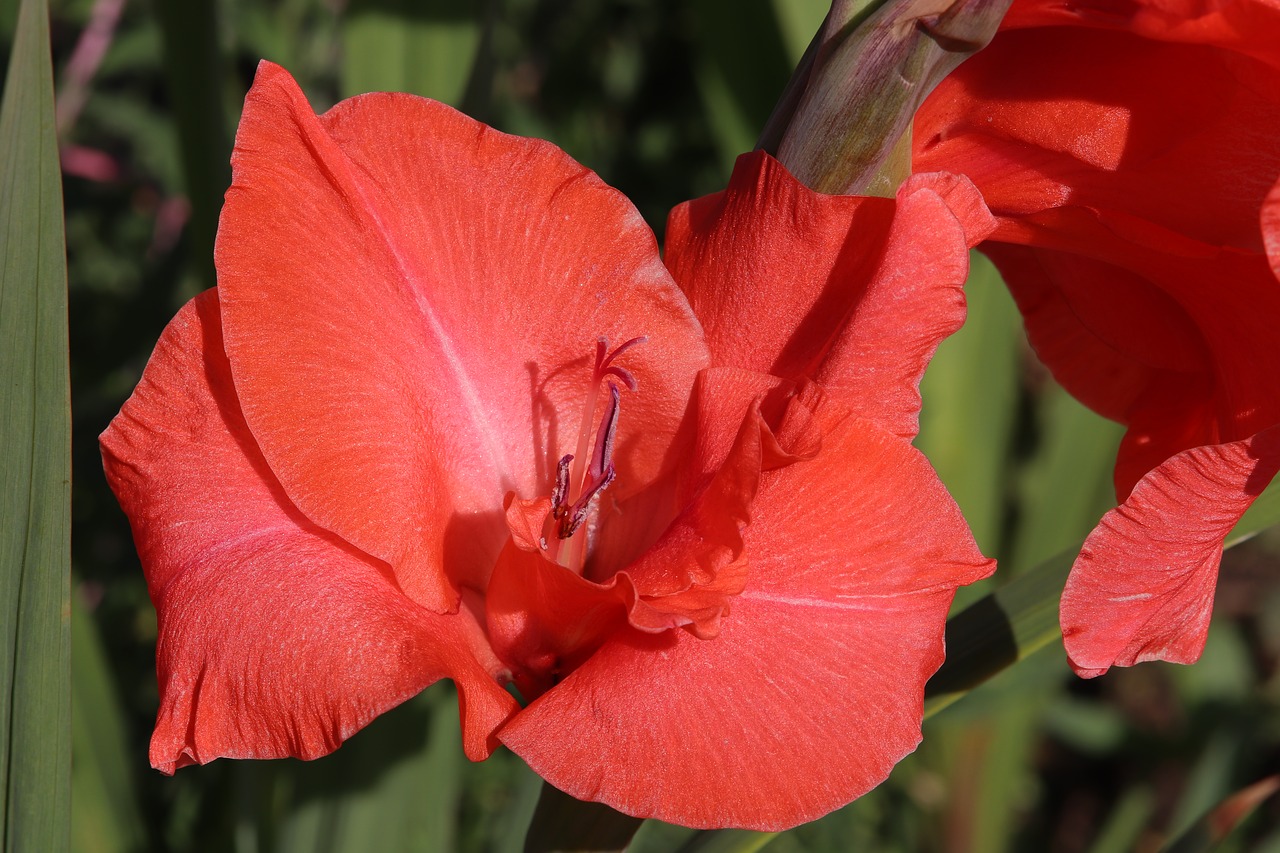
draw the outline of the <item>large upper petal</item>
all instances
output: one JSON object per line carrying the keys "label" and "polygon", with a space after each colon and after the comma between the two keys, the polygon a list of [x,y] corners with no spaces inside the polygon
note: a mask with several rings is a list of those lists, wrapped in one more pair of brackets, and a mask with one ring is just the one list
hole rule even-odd
{"label": "large upper petal", "polygon": [[559,456],[573,449],[599,336],[615,344],[646,334],[651,341],[624,356],[643,392],[629,397],[616,442],[617,493],[637,490],[660,473],[705,349],[696,320],[660,262],[652,234],[627,200],[550,143],[500,134],[441,104],[409,95],[373,94],[352,98],[317,118],[287,71],[264,62],[245,103],[216,251],[228,357],[246,420],[270,467],[295,505],[311,520],[392,566],[398,583],[418,601],[443,612],[457,601],[445,572],[464,585],[479,587],[505,536],[501,501],[508,490],[527,495],[549,492]]}
{"label": "large upper petal", "polygon": [[667,263],[703,324],[715,364],[774,374],[787,379],[818,378],[828,389],[845,391],[862,416],[880,420],[900,435],[913,436],[918,429],[919,379],[938,344],[964,322],[963,286],[968,267],[967,248],[989,235],[993,221],[969,181],[949,175],[915,176],[894,199],[829,196],[808,190],[767,154],[757,152],[740,157],[727,190],[681,205],[672,211],[667,229]]}
{"label": "large upper petal", "polygon": [[871,789],[919,742],[924,682],[943,660],[943,622],[956,586],[988,574],[993,565],[980,556],[957,508],[924,458],[905,441],[872,421],[851,418],[828,426],[819,454],[765,475],[745,533],[750,573],[746,589],[734,599],[717,636],[703,641],[683,629],[655,635],[621,631],[567,678],[519,714],[500,732],[500,738],[550,783],[580,799],[599,800],[630,814],[700,827],[731,826],[778,830],[818,817]]}
{"label": "large upper petal", "polygon": [[1138,0],[1134,2],[1117,2],[1113,0],[1088,0],[1067,4],[1051,0],[1025,0],[1014,4],[1002,22],[1002,29],[1015,29],[1051,25],[1073,25],[1127,32],[1162,41],[1211,46],[1243,54],[1280,68],[1280,52],[1275,41],[1280,31],[1280,4],[1273,0]]}
{"label": "large upper petal", "polygon": [[950,170],[971,177],[996,215],[1014,217],[1067,205],[1122,212],[1212,245],[1259,251],[1258,213],[1263,199],[1280,174],[1280,86],[1280,14],[1274,3],[1255,0],[1221,4],[1239,9],[1272,7],[1269,23],[1241,35],[1272,58],[1274,67],[1210,43],[1170,42],[1172,26],[1159,33],[1135,21],[1159,8],[1171,16],[1173,4],[1101,2],[1065,5],[1036,0],[1015,3],[1004,28],[989,45],[941,83],[916,115],[912,166],[919,171]]}
{"label": "large upper petal", "polygon": [[291,504],[269,470],[240,414],[222,342],[217,295],[211,290],[189,303],[167,327],[135,392],[102,437],[106,474],[130,520],[159,620],[158,669],[162,702],[151,747],[151,763],[165,772],[218,758],[316,757],[328,753],[367,722],[442,677],[453,678],[460,687],[466,750],[474,758],[484,758],[492,748],[491,732],[516,706],[489,674],[499,666],[474,620],[465,610],[454,616],[437,616],[400,593],[387,566],[312,524]]}
{"label": "large upper petal", "polygon": [[1207,634],[1224,538],[1280,468],[1280,427],[1274,427],[1248,439],[1187,450],[1160,464],[1140,481],[1124,503],[1108,513],[1086,541],[1072,569],[1061,602],[1061,621],[1066,649],[1073,667],[1081,676],[1098,676],[1114,665],[1127,666],[1140,661],[1158,659],[1190,664],[1199,658]]}
{"label": "large upper petal", "polygon": [[951,169],[971,177],[1001,222],[987,247],[1023,310],[1031,340],[1041,357],[1068,390],[1096,410],[1131,427],[1116,468],[1121,497],[1151,468],[1184,449],[1244,438],[1280,420],[1280,365],[1272,327],[1280,313],[1280,284],[1262,256],[1268,238],[1264,202],[1280,175],[1280,5],[1273,0],[1135,0],[1092,0],[1068,5],[1042,0],[1017,0],[991,45],[946,78],[916,116],[912,165],[919,169]]}

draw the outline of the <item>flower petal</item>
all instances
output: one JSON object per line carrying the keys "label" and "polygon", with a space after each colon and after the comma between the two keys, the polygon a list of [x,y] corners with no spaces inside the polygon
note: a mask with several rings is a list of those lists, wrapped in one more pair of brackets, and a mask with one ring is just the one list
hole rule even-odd
{"label": "flower petal", "polygon": [[158,666],[162,703],[150,751],[153,765],[164,772],[221,757],[316,757],[328,753],[374,717],[444,676],[459,682],[467,753],[478,760],[492,750],[492,730],[516,708],[489,673],[499,666],[470,615],[439,616],[414,603],[396,588],[388,567],[310,523],[288,502],[242,421],[223,348],[217,294],[210,290],[188,304],[167,327],[136,391],[102,437],[106,474],[131,521],[159,620]]}
{"label": "flower petal", "polygon": [[1050,25],[1079,25],[1132,32],[1155,40],[1215,46],[1242,53],[1280,68],[1280,6],[1272,0],[1137,0],[1133,2],[1117,2],[1113,0],[1087,0],[1066,5],[1054,0],[1025,0],[1014,5],[1002,23],[1002,27],[1011,29]]}
{"label": "flower petal", "polygon": [[1261,213],[1261,224],[1265,248],[1274,274],[1280,280],[1280,181],[1277,181],[1264,203]]}
{"label": "flower petal", "polygon": [[1140,398],[1149,388],[1166,383],[1178,385],[1187,397],[1194,388],[1204,395],[1209,391],[1210,379],[1202,373],[1209,360],[1201,337],[1185,312],[1157,285],[1119,267],[1073,253],[994,242],[983,248],[1002,272],[1023,316],[1030,340],[1041,361],[1050,368],[1058,382],[1094,410],[1116,421],[1126,421]]}
{"label": "flower petal", "polygon": [[[643,630],[654,631],[688,625],[699,637],[708,638],[718,632],[721,616],[728,611],[731,599],[742,591],[748,571],[742,532],[750,520],[750,507],[758,489],[767,445],[775,443],[760,413],[758,403],[754,403],[740,423],[735,442],[715,474],[705,481],[661,537],[623,572],[642,599],[630,611],[630,624]],[[702,467],[694,460],[690,468]]]}
{"label": "flower petal", "polygon": [[[859,199],[813,193],[792,177],[778,161],[759,151],[739,157],[727,190],[677,206],[668,217],[666,261],[704,327],[715,366],[736,367],[793,379],[815,368],[857,300],[874,268],[893,218],[893,201],[879,198]],[[847,240],[851,231],[858,233],[858,240]],[[823,295],[822,312],[814,309]]]}
{"label": "flower petal", "polygon": [[439,103],[408,95],[375,94],[352,98],[317,118],[287,71],[264,62],[246,102],[233,159],[234,178],[220,224],[217,258],[228,354],[246,421],[285,490],[305,516],[393,567],[398,582],[414,599],[439,612],[456,607],[455,585],[480,588],[506,536],[501,503],[508,490],[527,498],[550,490],[558,458],[574,447],[598,337],[617,343],[647,334],[651,343],[628,350],[624,364],[643,390],[627,398],[616,442],[619,495],[642,487],[662,471],[695,374],[707,360],[698,324],[660,261],[652,234],[628,201],[551,144],[499,134]]}
{"label": "flower petal", "polygon": [[1280,9],[1270,0],[1231,0],[1206,4],[1176,0],[1099,0],[1065,5],[1048,0],[1018,0],[991,45],[943,81],[916,116],[913,166],[958,171],[972,178],[1001,222],[988,248],[1018,301],[1037,352],[1069,391],[1099,412],[1130,425],[1115,476],[1122,498],[1151,467],[1190,447],[1243,439],[1280,421],[1280,367],[1275,358],[1273,322],[1280,311],[1280,289],[1262,257],[1268,226],[1258,227],[1259,210],[1280,175],[1280,99]]}
{"label": "flower petal", "polygon": [[986,237],[995,223],[969,180],[942,173],[914,176],[900,187],[893,221],[876,272],[846,325],[835,339],[815,378],[828,390],[840,391],[859,416],[877,419],[901,436],[912,438],[918,433],[921,402],[918,385],[939,344],[962,326],[967,312],[963,290],[969,268],[968,249]]}
{"label": "flower petal", "polygon": [[485,596],[487,630],[497,654],[511,670],[517,686],[528,699],[540,695],[597,648],[609,634],[625,623],[627,609],[635,597],[632,587],[616,578],[599,585],[552,561],[539,550],[527,550],[511,542],[501,552]]}
{"label": "flower petal", "polygon": [[1114,471],[1122,506],[1105,517],[1077,561],[1062,604],[1063,631],[1075,666],[1083,675],[1147,658],[1194,660],[1203,644],[1223,537],[1252,498],[1254,479],[1270,479],[1266,461],[1248,461],[1246,449],[1280,422],[1280,362],[1275,345],[1280,286],[1264,255],[1269,240],[1265,202],[1280,173],[1280,7],[1272,0],[1090,0],[1067,4],[1046,0],[1017,0],[991,45],[945,80],[916,115],[913,166],[958,171],[972,178],[1000,222],[986,251],[994,258],[1024,315],[1032,345],[1063,385],[1088,406],[1129,426]]}
{"label": "flower petal", "polygon": [[998,237],[1027,245],[992,244],[989,249],[1022,310],[1032,346],[1066,389],[1096,410],[1130,426],[1116,465],[1117,492],[1123,498],[1146,471],[1184,449],[1246,438],[1280,421],[1280,353],[1274,345],[1274,318],[1280,315],[1280,287],[1264,257],[1234,249],[1214,247],[1124,216],[1068,207],[1030,215],[1000,226]]}
{"label": "flower petal", "polygon": [[1128,666],[1147,659],[1191,663],[1199,658],[1208,629],[1224,538],[1280,468],[1280,427],[1273,427],[1249,439],[1192,449],[1174,456],[1145,475],[1122,505],[1107,513],[1086,542],[1073,567],[1061,601],[1061,620],[1067,653],[1076,672],[1085,678],[1100,675],[1113,665]]}
{"label": "flower petal", "polygon": [[[1155,7],[1156,3],[1108,3],[1110,20],[1083,9],[1080,15],[1053,15],[1055,25],[1009,31],[1021,8],[1048,4],[1019,2],[993,42],[940,84],[916,116],[913,155],[915,170],[951,170],[971,177],[997,216],[1015,217],[1066,205],[1126,213],[1209,244],[1257,252],[1260,246],[1256,212],[1280,173],[1280,147],[1270,142],[1280,136],[1280,68],[1270,68],[1232,52],[1194,44],[1173,44],[1097,27],[1125,25],[1126,12]],[[1280,25],[1255,37],[1280,62]],[[1262,4],[1238,1],[1237,7]]]}
{"label": "flower petal", "polygon": [[714,639],[699,640],[685,630],[655,635],[624,632],[505,726],[499,737],[553,785],[578,798],[603,801],[625,813],[699,827],[736,826],[779,830],[822,815],[876,786],[919,741],[924,683],[941,662],[943,622],[956,586],[988,574],[993,565],[981,557],[956,507],[921,454],[873,422],[852,418],[830,425],[818,456],[766,475],[746,535],[752,576]]}
{"label": "flower petal", "polygon": [[[760,408],[771,426],[778,424],[787,401],[795,392],[794,383],[751,371],[732,368],[710,368],[700,372],[695,382],[690,409],[689,443],[673,476],[630,499],[615,501],[608,495],[600,502],[598,521],[583,575],[594,580],[606,580],[624,566],[628,566],[642,558],[725,465],[741,433],[745,418],[754,417],[753,409]],[[764,449],[775,456],[774,442],[768,441]]]}
{"label": "flower petal", "polygon": [[881,419],[898,433],[910,436],[918,429],[918,379],[939,342],[958,328],[964,317],[963,283],[967,273],[967,247],[986,236],[991,218],[967,180],[952,176],[918,177],[902,188],[897,200],[828,196],[809,191],[768,155],[758,152],[740,157],[727,190],[673,209],[668,226],[667,262],[704,326],[715,365],[738,367],[791,379],[820,376],[824,386],[846,389],[863,416]]}
{"label": "flower petal", "polygon": [[[763,473],[813,458],[821,448],[822,436],[811,407],[823,401],[822,392],[812,384],[799,389],[774,377],[733,368],[714,368],[702,372],[695,387],[698,413],[698,433],[693,452],[682,463],[681,512],[656,541],[620,573],[637,593],[628,615],[631,626],[649,632],[684,626],[702,640],[715,636],[736,597],[742,592],[750,572],[742,533],[749,523]],[[736,433],[729,440],[729,427],[736,422]]]}

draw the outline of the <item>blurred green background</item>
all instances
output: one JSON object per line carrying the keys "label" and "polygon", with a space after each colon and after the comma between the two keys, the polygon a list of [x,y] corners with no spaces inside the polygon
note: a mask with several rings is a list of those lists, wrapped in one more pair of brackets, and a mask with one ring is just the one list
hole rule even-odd
{"label": "blurred green background", "polygon": [[[677,202],[722,188],[736,154],[749,149],[827,6],[816,0],[482,0],[473,1],[343,0],[52,0],[51,26],[66,211],[73,403],[73,848],[82,851],[520,851],[541,783],[509,752],[473,766],[460,753],[455,696],[442,684],[375,722],[333,756],[314,762],[217,762],[166,778],[147,767],[147,742],[158,701],[153,666],[156,623],[126,524],[103,479],[95,440],[135,384],[161,328],[183,302],[213,282],[212,245],[237,115],[259,58],[287,66],[319,111],[352,94],[373,90],[411,91],[442,99],[507,132],[549,138],[628,195],[661,237],[667,211]],[[837,814],[768,841],[768,851],[1113,851],[1162,849],[1220,801],[1280,767],[1280,541],[1267,533],[1227,553],[1209,647],[1195,668],[1148,664],[1088,682],[1072,677],[1055,643],[926,722],[924,745],[880,788]],[[970,287],[971,323],[944,345],[925,382],[920,443],[963,507],[985,552],[1002,560],[998,578],[959,596],[958,607],[1079,541],[1113,502],[1109,472],[1120,430],[1086,411],[1057,388],[1026,346],[1016,311],[991,265],[977,255]],[[650,822],[640,829],[633,850],[751,849],[765,838],[708,837]],[[1280,806],[1274,796],[1221,845],[1223,850],[1280,851]],[[7,58],[18,3],[0,0],[0,48]]]}

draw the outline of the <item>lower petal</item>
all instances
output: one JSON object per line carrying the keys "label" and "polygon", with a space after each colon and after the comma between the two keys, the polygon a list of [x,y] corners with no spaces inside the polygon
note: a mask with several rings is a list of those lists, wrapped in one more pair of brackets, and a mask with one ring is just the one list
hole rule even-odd
{"label": "lower petal", "polygon": [[151,744],[151,764],[164,772],[218,758],[315,758],[328,754],[373,719],[445,676],[459,684],[466,753],[475,760],[486,758],[495,746],[491,733],[516,707],[479,660],[483,637],[465,609],[452,616],[435,615],[406,598],[370,559],[287,521],[277,527],[266,524],[226,548],[211,548],[186,564],[155,601],[160,617],[157,656],[161,704]]}
{"label": "lower petal", "polygon": [[[635,631],[614,639],[574,673],[513,719],[499,737],[543,778],[578,799],[604,802],[625,813],[701,828],[733,826],[777,831],[821,816],[873,788],[919,743],[923,683],[942,661],[941,626],[952,595],[948,592],[911,600],[912,609],[788,608],[765,601],[740,600],[714,640],[700,640],[681,629],[653,636]],[[929,632],[902,631],[903,622],[933,625]],[[898,691],[898,680],[922,689]]]}
{"label": "lower petal", "polygon": [[571,675],[507,723],[498,737],[549,782],[579,799],[598,800],[629,814],[698,827],[735,826],[777,831],[818,817],[874,788],[919,741],[924,683],[943,661],[943,624],[955,587],[989,573],[993,565],[979,555],[963,519],[924,458],[905,441],[870,421],[849,418],[829,424],[819,455],[766,474],[745,534],[751,572],[746,589],[735,598],[716,638],[701,640],[683,629],[652,635],[623,629]]}
{"label": "lower petal", "polygon": [[[1205,397],[1211,392],[1206,366],[1211,360],[1203,338],[1185,311],[1159,284],[1114,264],[1087,257],[1069,249],[1065,251],[993,242],[982,247],[1000,270],[1023,315],[1032,347],[1054,376],[1075,397],[1107,418],[1127,423],[1141,395],[1152,386],[1165,382]],[[1028,233],[1028,240],[1044,240],[1048,235]]]}
{"label": "lower petal", "polygon": [[1113,665],[1128,666],[1146,659],[1190,663],[1199,658],[1207,633],[1224,538],[1280,468],[1280,429],[1278,425],[1244,440],[1192,449],[1175,455],[1145,475],[1122,505],[1106,514],[1086,542],[1073,567],[1061,601],[1060,615],[1066,651],[1075,671],[1084,678],[1100,675]]}

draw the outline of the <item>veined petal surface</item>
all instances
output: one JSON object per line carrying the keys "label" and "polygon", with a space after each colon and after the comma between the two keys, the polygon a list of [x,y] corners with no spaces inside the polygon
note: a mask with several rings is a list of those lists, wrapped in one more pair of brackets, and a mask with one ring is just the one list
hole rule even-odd
{"label": "veined petal surface", "polygon": [[264,62],[246,103],[233,158],[233,181],[220,224],[217,259],[227,350],[244,415],[271,469],[297,507],[312,521],[392,566],[397,581],[413,598],[442,613],[456,607],[458,586],[481,587],[506,535],[501,502],[508,490],[528,496],[550,491],[559,455],[573,451],[598,337],[617,344],[644,335],[652,342],[628,351],[625,365],[645,391],[629,397],[615,445],[619,495],[639,489],[662,472],[695,374],[707,361],[698,324],[659,259],[652,234],[627,200],[550,143],[500,134],[439,103],[404,94],[372,94],[349,99],[317,118],[287,71]]}
{"label": "veined petal surface", "polygon": [[1142,0],[1119,3],[1114,0],[1087,0],[1066,5],[1052,0],[1032,0],[1015,4],[1002,23],[1002,28],[1015,29],[1049,25],[1079,25],[1134,33],[1150,39],[1215,47],[1250,56],[1280,69],[1280,57],[1277,53],[1274,38],[1280,31],[1280,3],[1275,0]]}
{"label": "veined petal surface", "polygon": [[828,196],[808,190],[767,154],[757,152],[740,157],[727,190],[676,207],[668,223],[667,262],[704,326],[715,364],[769,373],[786,379],[817,378],[829,389],[841,389],[862,416],[881,420],[902,435],[913,436],[918,429],[919,379],[938,344],[964,322],[963,286],[968,268],[967,248],[986,237],[994,223],[971,184],[964,178],[918,176],[893,199]]}
{"label": "veined petal surface", "polygon": [[454,678],[460,688],[466,752],[478,760],[492,751],[492,731],[517,707],[490,675],[499,666],[474,619],[465,614],[442,617],[416,604],[398,589],[387,566],[311,523],[292,505],[269,470],[239,410],[222,340],[218,298],[212,290],[190,302],[167,327],[137,389],[102,438],[107,476],[130,519],[159,620],[157,660],[162,702],[151,747],[151,764],[165,772],[219,758],[319,757],[374,718],[442,677]]}
{"label": "veined petal surface", "polygon": [[1203,244],[1153,225],[1070,207],[1031,215],[1001,226],[996,234],[1011,240],[988,246],[1021,309],[1032,345],[1064,387],[1091,407],[1130,426],[1117,461],[1116,484],[1122,498],[1147,471],[1184,449],[1246,438],[1280,421],[1280,353],[1272,333],[1280,312],[1280,286],[1262,255]]}
{"label": "veined petal surface", "polygon": [[1061,620],[1066,651],[1076,673],[1088,677],[1104,674],[1111,665],[1127,666],[1146,659],[1190,663],[1200,658],[1209,626],[1224,538],[1280,468],[1280,427],[1274,427],[1250,439],[1192,449],[1174,456],[1147,474],[1120,506],[1108,513],[1086,541],[1073,567],[1061,601]]}
{"label": "veined petal surface", "polygon": [[[1097,3],[1077,16],[1057,16],[1052,25],[1016,29],[1024,10],[1048,4],[1015,2],[1004,27],[991,44],[942,82],[916,116],[912,167],[919,171],[950,170],[970,176],[998,217],[1017,217],[1064,205],[1121,212],[1209,244],[1258,252],[1261,245],[1257,216],[1262,201],[1280,173],[1280,65],[1280,14],[1272,28],[1250,36],[1277,58],[1276,67],[1208,45],[1164,42],[1115,28],[1123,10],[1141,9],[1153,4]],[[1105,6],[1114,14],[1104,25],[1096,12]],[[1256,0],[1236,6],[1264,5]]]}

